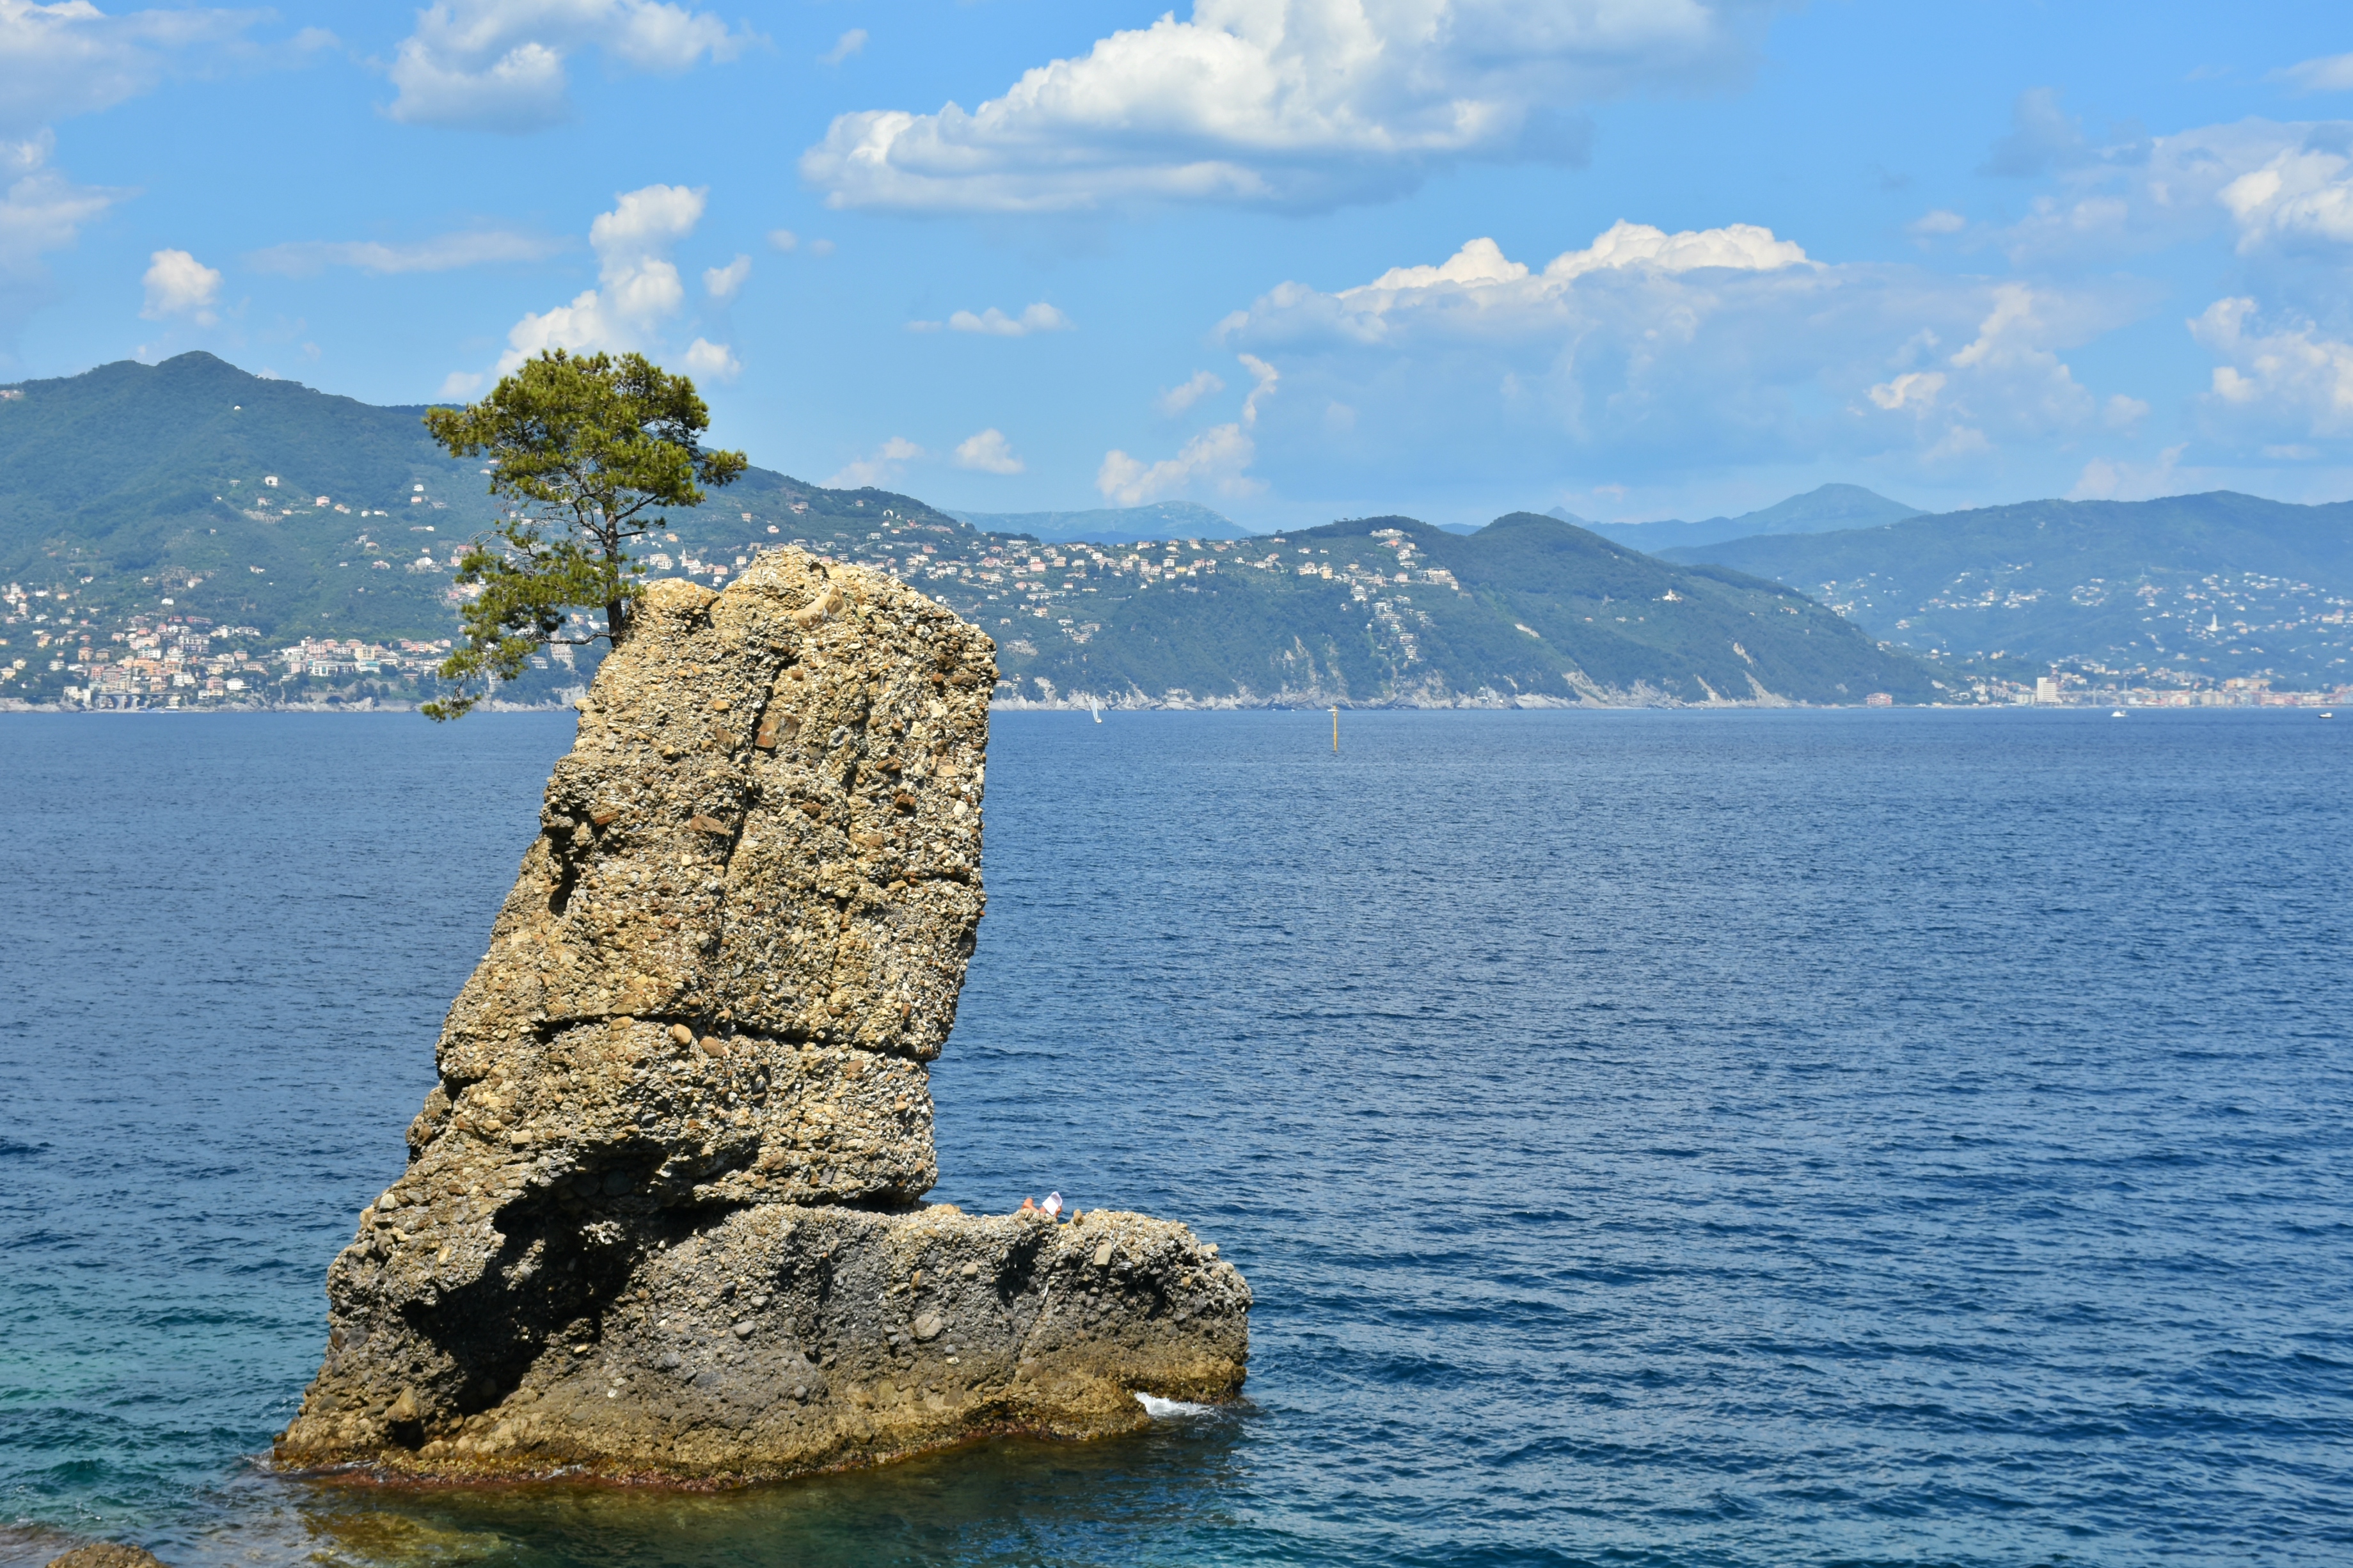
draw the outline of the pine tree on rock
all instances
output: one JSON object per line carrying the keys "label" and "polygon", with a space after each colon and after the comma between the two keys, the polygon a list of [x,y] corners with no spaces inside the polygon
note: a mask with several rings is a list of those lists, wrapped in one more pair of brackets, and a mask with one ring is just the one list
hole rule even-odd
{"label": "pine tree on rock", "polygon": [[[558,348],[530,360],[471,407],[429,410],[423,420],[436,441],[461,458],[489,458],[490,491],[510,503],[505,516],[461,556],[454,583],[476,590],[460,611],[465,639],[437,672],[455,691],[422,708],[436,721],[459,718],[478,704],[491,681],[518,679],[537,650],[550,644],[621,646],[628,636],[645,568],[631,556],[629,543],[667,526],[661,508],[691,508],[745,471],[745,455],[702,446],[710,414],[688,376],[670,374],[640,354],[575,356]],[[604,612],[602,631],[579,629],[569,613],[581,607]]]}

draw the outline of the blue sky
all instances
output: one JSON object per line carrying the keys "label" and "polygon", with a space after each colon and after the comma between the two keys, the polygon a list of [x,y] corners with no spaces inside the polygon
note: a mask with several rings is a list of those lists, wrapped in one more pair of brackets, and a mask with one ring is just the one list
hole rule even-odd
{"label": "blue sky", "polygon": [[727,9],[638,0],[479,0],[240,9],[0,4],[0,380],[192,350],[376,403],[466,395],[539,346],[638,348],[698,377],[723,440],[806,479],[889,484],[942,505],[1003,511],[1194,499],[1263,528],[1393,510],[1451,523],[1556,505],[1604,521],[1736,512],[1836,479],[1939,510],[2050,495],[2138,497],[2225,487],[2303,501],[2353,497],[2353,15],[2341,5],[1705,4],[1694,0],[1203,0],[1193,7],[848,0]]}

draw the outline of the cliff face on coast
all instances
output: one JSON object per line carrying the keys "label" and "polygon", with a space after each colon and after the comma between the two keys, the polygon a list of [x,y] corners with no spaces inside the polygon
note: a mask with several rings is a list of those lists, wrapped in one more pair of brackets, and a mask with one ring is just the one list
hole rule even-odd
{"label": "cliff face on coast", "polygon": [[1180,1225],[1100,1210],[1071,1225],[1029,1214],[987,1219],[919,1202],[935,1178],[927,1069],[946,1039],[980,913],[980,805],[994,645],[957,617],[881,574],[778,551],[720,595],[678,581],[653,586],[633,637],[602,666],[485,957],[451,1009],[437,1053],[439,1079],[408,1132],[410,1162],[329,1270],[330,1347],[276,1457],[291,1468],[359,1464],[429,1479],[543,1474],[561,1468],[650,1479],[753,1479],[888,1457],[996,1429],[1093,1436],[1140,1425],[1139,1392],[1187,1400],[1231,1396],[1243,1382],[1250,1292],[1239,1274]]}

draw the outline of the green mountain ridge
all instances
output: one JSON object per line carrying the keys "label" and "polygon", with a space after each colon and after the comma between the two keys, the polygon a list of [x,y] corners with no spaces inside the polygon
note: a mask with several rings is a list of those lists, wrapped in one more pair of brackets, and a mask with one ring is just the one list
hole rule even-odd
{"label": "green mountain ridge", "polygon": [[[1514,513],[1465,537],[1406,518],[1347,521],[1285,536],[1231,541],[1183,533],[1162,542],[1061,542],[983,531],[916,499],[880,489],[832,490],[758,468],[640,544],[650,573],[721,585],[765,549],[787,542],[898,574],[998,638],[1004,701],[1141,704],[1856,701],[1877,690],[1908,702],[1937,698],[1933,672],[1784,586],[1720,568],[1668,563],[1546,518]],[[169,702],[416,700],[457,625],[450,570],[459,549],[494,518],[486,468],[449,458],[424,435],[420,407],[379,407],[248,374],[206,353],[148,365],[124,362],[69,378],[18,384],[0,405],[1,701],[56,701],[70,689],[114,706]],[[554,651],[507,699],[552,701],[594,672],[595,652]]]}
{"label": "green mountain ridge", "polygon": [[1024,700],[1053,701],[1084,694],[1213,703],[1324,706],[1328,703],[1860,701],[1875,690],[1914,702],[1938,696],[1927,668],[1885,653],[1852,626],[1801,595],[1736,573],[1675,567],[1549,518],[1513,513],[1466,537],[1405,517],[1351,520],[1240,544],[1226,560],[1198,561],[1108,598],[1083,640],[1037,636],[1027,622],[985,620]]}
{"label": "green mountain ridge", "polygon": [[2023,679],[2051,666],[2150,680],[2262,679],[2303,689],[2331,688],[2353,679],[2353,501],[2306,506],[2223,491],[2136,502],[2044,500],[1912,518],[1858,531],[1742,539],[1662,552],[1667,561],[1723,565],[1772,578],[1821,599],[1877,637],[1951,660],[2020,661]]}

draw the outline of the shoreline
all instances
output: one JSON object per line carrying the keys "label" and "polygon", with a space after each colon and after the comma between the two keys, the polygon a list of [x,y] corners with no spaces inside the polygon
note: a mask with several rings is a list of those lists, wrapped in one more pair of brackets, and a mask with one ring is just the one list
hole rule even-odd
{"label": "shoreline", "polygon": [[[1729,700],[1693,702],[1653,697],[1630,697],[1622,700],[1563,700],[1528,693],[1512,697],[1483,693],[1448,700],[1358,701],[1333,698],[1107,700],[1099,705],[1103,712],[1325,712],[1335,707],[1349,712],[1795,710],[1826,712],[1900,710],[1917,711],[2001,711],[2068,710],[2156,712],[2208,710],[2329,710],[2351,704],[2331,692],[2264,693],[2255,700],[2149,701],[2145,695],[2094,694],[2077,700],[2031,702],[1818,703],[1787,700]],[[215,703],[185,707],[100,708],[78,703],[42,703],[0,698],[0,714],[67,714],[111,718],[279,713],[415,714],[418,703],[372,699],[353,702]],[[1091,712],[1096,709],[1089,700],[1058,698],[1049,700],[1018,698],[992,700],[989,712]],[[575,710],[576,702],[518,703],[492,700],[483,702],[477,711],[498,713],[554,713]],[[2185,698],[2204,699],[2215,694],[2184,693]]]}
{"label": "shoreline", "polygon": [[[1449,701],[1392,701],[1225,700],[1102,702],[1101,710],[1107,713],[1270,711],[1319,713],[1336,706],[1344,711],[1469,711],[1798,710],[1829,712],[1880,707],[1975,709],[2005,706],[1997,704],[1819,704],[1793,700],[1683,702],[1671,700],[1568,700],[1530,695],[1514,698],[1469,697]],[[77,703],[38,703],[0,699],[0,714],[69,714],[101,717],[181,716],[273,713],[416,713],[419,704],[398,701],[208,704],[198,707],[97,708]],[[990,702],[989,712],[1091,712],[1093,706],[1084,700],[1014,699]],[[476,711],[508,713],[567,711],[576,708],[573,702],[536,704],[486,701]]]}

